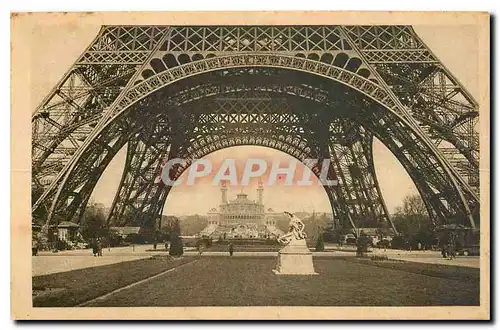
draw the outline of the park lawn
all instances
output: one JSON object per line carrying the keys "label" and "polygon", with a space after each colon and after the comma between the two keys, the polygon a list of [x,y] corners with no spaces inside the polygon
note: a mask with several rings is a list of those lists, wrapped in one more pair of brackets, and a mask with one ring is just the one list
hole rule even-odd
{"label": "park lawn", "polygon": [[34,294],[33,299],[33,307],[69,307],[74,306],[103,295],[117,289],[155,275],[169,269],[186,263],[195,259],[191,257],[184,257],[180,259],[173,259],[166,257],[152,257],[150,258],[130,261],[96,267],[81,269],[59,273],[32,277],[32,285]]}
{"label": "park lawn", "polygon": [[479,305],[479,284],[478,275],[473,281],[475,269],[461,269],[461,276],[453,275],[451,279],[445,277],[452,273],[445,266],[425,267],[434,271],[434,276],[423,274],[415,267],[423,265],[406,262],[398,262],[398,268],[389,268],[381,262],[372,264],[354,261],[350,259],[314,258],[315,269],[320,275],[312,276],[277,276],[272,271],[277,262],[274,258],[244,257],[235,258],[223,257],[204,257],[182,268],[95,302],[91,306],[258,306],[414,306]]}
{"label": "park lawn", "polygon": [[428,276],[459,280],[465,282],[469,282],[474,283],[479,282],[480,271],[478,268],[454,266],[455,265],[448,265],[424,263],[413,262],[397,260],[375,261],[364,258],[349,258],[348,261],[360,263],[391,269],[404,271]]}

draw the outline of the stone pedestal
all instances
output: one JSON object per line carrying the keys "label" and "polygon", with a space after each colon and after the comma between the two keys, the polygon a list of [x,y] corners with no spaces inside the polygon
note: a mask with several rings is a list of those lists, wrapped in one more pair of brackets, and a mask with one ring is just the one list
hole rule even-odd
{"label": "stone pedestal", "polygon": [[273,271],[276,275],[318,275],[314,269],[312,258],[312,253],[307,247],[305,239],[295,240],[297,239],[292,239],[289,244],[279,251],[277,266]]}

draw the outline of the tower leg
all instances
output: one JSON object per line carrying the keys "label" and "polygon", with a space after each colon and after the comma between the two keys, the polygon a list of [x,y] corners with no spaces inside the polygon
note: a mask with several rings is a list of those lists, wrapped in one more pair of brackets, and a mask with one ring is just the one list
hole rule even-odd
{"label": "tower leg", "polygon": [[137,134],[130,139],[128,145],[126,161],[122,178],[110,211],[107,222],[116,226],[137,225],[155,228],[156,215],[152,211],[159,208],[156,204],[160,201],[153,199],[159,194],[158,191],[166,188],[158,178],[161,173],[161,163],[166,157],[168,153],[168,146],[170,138],[168,133],[169,127],[165,125],[157,125],[152,127],[150,131],[144,131]]}
{"label": "tower leg", "polygon": [[344,125],[344,138],[332,138],[330,142],[330,149],[332,165],[339,181],[338,194],[342,195],[347,206],[348,212],[352,218],[356,227],[378,227],[387,225],[395,229],[389,217],[388,211],[380,191],[373,164],[372,150],[373,136],[360,126]]}

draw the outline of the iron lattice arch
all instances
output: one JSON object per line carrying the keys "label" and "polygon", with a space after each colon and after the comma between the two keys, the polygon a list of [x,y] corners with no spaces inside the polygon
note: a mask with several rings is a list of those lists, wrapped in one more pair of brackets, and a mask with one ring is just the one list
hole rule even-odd
{"label": "iron lattice arch", "polygon": [[[69,220],[78,221],[94,187],[109,162],[123,146],[127,145],[127,157],[123,175],[108,218],[113,223],[151,225],[160,214],[169,191],[157,178],[162,162],[174,157],[196,158],[229,146],[248,144],[271,146],[299,159],[314,158],[331,160],[330,176],[339,178],[340,186],[326,189],[335,217],[348,226],[390,222],[373,166],[372,138],[377,137],[395,154],[415,183],[434,223],[460,223],[472,226],[478,224],[479,203],[478,194],[478,137],[475,127],[478,120],[478,104],[408,26],[209,26],[188,27],[150,26],[104,26],[92,43],[39,106],[32,117],[33,145],[32,177],[33,217],[42,222]],[[178,168],[175,175],[179,175],[185,168]]]}

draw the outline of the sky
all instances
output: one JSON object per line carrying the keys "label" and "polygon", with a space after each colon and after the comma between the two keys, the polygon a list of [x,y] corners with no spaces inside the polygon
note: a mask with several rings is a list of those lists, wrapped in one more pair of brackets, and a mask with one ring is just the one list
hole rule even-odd
{"label": "sky", "polygon": [[[76,21],[62,28],[59,24],[56,28],[47,23],[34,29],[31,50],[30,89],[25,92],[30,98],[32,112],[94,38],[100,27],[92,25],[80,24]],[[462,26],[414,26],[416,32],[444,64],[477,100],[478,94],[478,84],[477,80],[478,62],[477,52],[478,36],[476,27],[471,25]],[[376,171],[383,197],[391,213],[400,205],[405,196],[418,193],[416,188],[404,169],[388,149],[376,139],[374,143],[374,159]],[[281,211],[297,212],[302,211],[331,212],[329,201],[323,188],[317,184],[307,187],[287,186],[280,184],[269,186],[264,182],[264,204],[268,207]],[[211,180],[201,179],[191,186],[181,185],[173,188],[168,196],[163,214],[203,214],[213,207],[217,207],[220,201],[220,187],[211,184]],[[109,206],[112,202],[122,173],[125,156],[125,148],[120,151],[107,168],[93,192],[91,200]],[[242,146],[224,149],[211,154],[207,158],[215,164],[220,163],[226,158],[233,158],[242,163],[251,153],[269,160],[276,159],[288,162],[293,158],[279,151],[262,147]],[[251,199],[256,199],[256,180],[242,189]],[[231,200],[243,187],[229,186],[228,195]]]}

